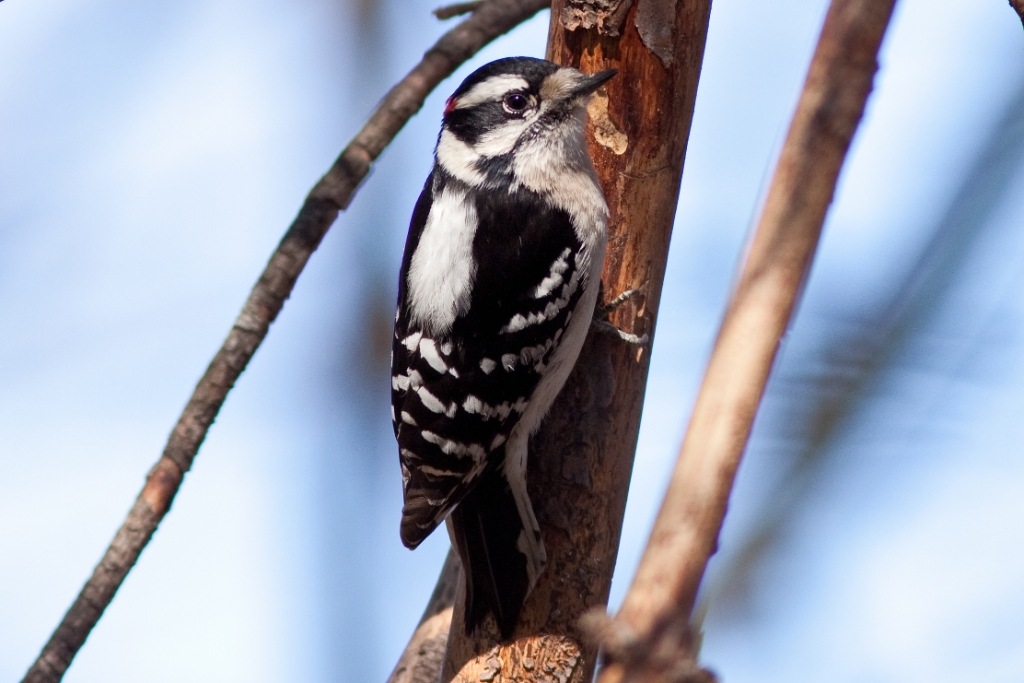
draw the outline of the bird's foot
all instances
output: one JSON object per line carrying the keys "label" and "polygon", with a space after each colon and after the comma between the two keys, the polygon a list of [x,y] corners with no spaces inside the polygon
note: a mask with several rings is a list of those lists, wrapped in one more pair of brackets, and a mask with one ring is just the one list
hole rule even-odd
{"label": "bird's foot", "polygon": [[627,301],[642,293],[638,288],[624,291],[610,301],[599,305],[596,309],[592,322],[592,327],[596,332],[613,335],[632,345],[643,346],[649,342],[648,334],[637,335],[626,332],[604,319]]}
{"label": "bird's foot", "polygon": [[623,292],[610,301],[597,306],[594,316],[597,319],[602,319],[620,307],[622,304],[638,295],[642,294],[641,290],[634,288]]}
{"label": "bird's foot", "polygon": [[645,346],[649,340],[647,333],[640,336],[626,332],[609,322],[595,318],[592,322],[592,327],[596,332],[613,335],[626,342],[632,345],[639,346]]}

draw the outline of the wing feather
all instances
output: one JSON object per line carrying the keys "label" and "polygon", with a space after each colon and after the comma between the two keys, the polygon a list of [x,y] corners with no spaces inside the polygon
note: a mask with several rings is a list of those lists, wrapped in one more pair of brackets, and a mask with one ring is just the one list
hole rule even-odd
{"label": "wing feather", "polygon": [[476,266],[470,305],[443,334],[426,331],[409,314],[407,270],[431,211],[437,209],[437,199],[447,183],[459,182],[433,171],[414,212],[401,273],[399,305],[392,357],[392,407],[403,472],[405,504],[401,531],[403,542],[411,548],[419,544],[475,486],[484,469],[499,464],[503,456],[502,445],[519,421],[550,361],[586,284],[587,256],[565,212],[548,206],[527,190],[498,201],[487,192],[475,193],[475,213],[479,222],[471,245]]}

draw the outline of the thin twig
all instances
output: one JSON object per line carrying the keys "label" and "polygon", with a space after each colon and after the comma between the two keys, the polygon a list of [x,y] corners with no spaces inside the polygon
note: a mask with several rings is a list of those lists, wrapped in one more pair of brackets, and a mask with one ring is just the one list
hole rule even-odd
{"label": "thin twig", "polygon": [[[643,557],[616,621],[645,644],[648,652],[668,652],[675,640],[683,657],[691,646],[684,625],[690,616],[709,557],[714,553],[734,478],[780,342],[809,269],[847,150],[861,119],[877,66],[877,54],[896,0],[833,0],[771,185],[766,204],[720,330],[670,484]],[[628,680],[669,680],[669,675],[641,657],[612,662],[602,673],[601,683]]]}
{"label": "thin twig", "polygon": [[170,435],[162,456],[147,476],[146,484],[95,570],[23,679],[23,683],[54,683],[60,680],[166,513],[228,393],[268,332],[311,254],[316,249],[340,210],[347,208],[360,182],[365,178],[372,163],[406,123],[420,108],[430,91],[483,46],[549,5],[548,0],[489,0],[470,17],[442,36],[405,78],[395,85],[324,177],[312,189],[249,296],[237,320],[199,382]]}
{"label": "thin twig", "polygon": [[476,0],[468,2],[462,2],[440,7],[431,12],[437,19],[444,20],[470,13],[475,11],[484,4],[483,0]]}

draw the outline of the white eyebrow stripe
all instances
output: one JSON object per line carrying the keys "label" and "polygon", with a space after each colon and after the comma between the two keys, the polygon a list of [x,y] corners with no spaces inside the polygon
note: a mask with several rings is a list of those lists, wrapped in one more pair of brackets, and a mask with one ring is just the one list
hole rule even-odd
{"label": "white eyebrow stripe", "polygon": [[455,109],[468,108],[485,102],[498,100],[506,93],[512,90],[526,90],[529,86],[526,80],[519,76],[511,75],[497,75],[489,78],[477,84],[456,100]]}

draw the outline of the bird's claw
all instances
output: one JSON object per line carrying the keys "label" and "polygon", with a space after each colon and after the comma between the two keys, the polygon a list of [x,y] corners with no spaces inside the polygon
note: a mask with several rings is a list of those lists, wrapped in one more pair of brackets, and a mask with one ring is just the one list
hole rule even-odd
{"label": "bird's claw", "polygon": [[646,333],[640,336],[623,331],[616,326],[606,321],[595,318],[592,322],[592,326],[597,332],[616,336],[620,339],[632,345],[639,346],[645,346],[650,339]]}
{"label": "bird's claw", "polygon": [[642,293],[639,289],[634,288],[626,290],[607,303],[600,304],[595,312],[595,318],[603,318],[621,306],[625,302]]}

